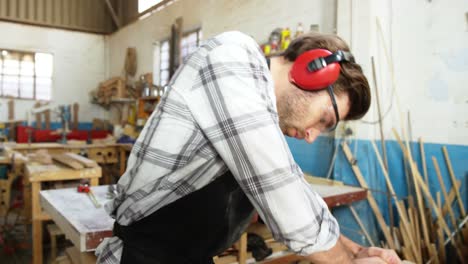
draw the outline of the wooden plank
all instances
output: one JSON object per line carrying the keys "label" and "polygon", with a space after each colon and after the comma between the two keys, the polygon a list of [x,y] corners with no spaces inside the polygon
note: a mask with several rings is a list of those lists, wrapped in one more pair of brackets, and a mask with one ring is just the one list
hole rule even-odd
{"label": "wooden plank", "polygon": [[26,175],[27,180],[31,182],[42,181],[54,181],[76,179],[89,179],[100,178],[102,172],[100,167],[94,168],[89,168],[78,170],[73,169],[56,165],[36,165],[26,164],[25,169]]}
{"label": "wooden plank", "polygon": [[[398,203],[396,203],[397,210],[400,216],[400,224],[402,224],[404,229],[405,229],[407,235],[410,242],[410,244],[408,245],[414,254],[414,255],[419,263],[422,262],[422,258],[419,251],[415,248],[416,242],[415,244],[415,239],[412,235],[412,233],[411,229],[409,225],[409,221],[406,215],[406,213],[403,207]],[[389,176],[376,145],[374,141],[371,141],[372,146],[376,155],[378,162],[379,163],[384,175],[387,185],[392,196],[396,199],[396,197],[397,197],[392,184]]]}
{"label": "wooden plank", "polygon": [[[454,173],[449,155],[449,154],[445,145],[442,148],[444,156],[446,163],[452,182],[452,184],[455,184],[457,180]],[[459,188],[455,188],[455,190],[458,202],[461,212],[462,219],[465,215],[466,217],[466,213],[462,198],[458,189]]]}
{"label": "wooden plank", "polygon": [[[391,249],[396,249],[395,244],[383,217],[381,213],[377,203],[371,192],[369,192],[367,197],[369,204],[371,207],[377,220],[387,242]],[[352,154],[350,149],[346,142],[342,142],[342,148],[348,161],[350,164],[353,171],[361,186],[366,189],[370,189],[366,182],[359,168],[356,163],[356,161]]]}
{"label": "wooden plank", "polygon": [[336,186],[344,186],[344,184],[342,181],[338,181],[324,178],[310,175],[311,174],[304,173],[304,177],[308,183],[313,184],[318,184]]}
{"label": "wooden plank", "polygon": [[77,170],[82,169],[85,167],[79,162],[72,158],[71,158],[64,154],[54,154],[56,155],[51,155],[52,159],[57,161],[72,168]]}
{"label": "wooden plank", "polygon": [[99,165],[94,161],[77,154],[68,152],[63,154],[64,155],[75,160],[80,163],[86,167],[91,168],[99,167]]}

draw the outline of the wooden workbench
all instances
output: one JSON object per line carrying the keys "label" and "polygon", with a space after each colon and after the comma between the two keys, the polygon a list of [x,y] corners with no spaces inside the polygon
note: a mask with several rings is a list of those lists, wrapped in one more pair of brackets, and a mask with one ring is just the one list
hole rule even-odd
{"label": "wooden workbench", "polygon": [[56,181],[86,179],[90,179],[90,185],[94,186],[98,185],[98,178],[101,177],[101,168],[99,167],[76,170],[55,163],[51,165],[43,165],[35,163],[27,163],[25,166],[25,185],[31,184],[32,215],[33,243],[33,264],[41,264],[43,260],[42,243],[42,233],[43,235],[42,221],[51,220],[50,216],[46,213],[42,211],[39,199],[39,194],[41,190],[41,182]]}
{"label": "wooden workbench", "polygon": [[72,260],[81,263],[95,263],[95,259],[94,254],[89,252],[94,251],[104,238],[112,236],[112,229],[114,221],[105,211],[103,205],[110,200],[107,196],[108,186],[97,186],[91,188],[98,201],[102,207],[96,208],[87,195],[83,193],[78,193],[76,189],[72,188],[40,191],[40,201],[44,211],[48,213],[56,224],[64,233],[67,238],[71,240],[75,247],[69,254],[74,255]]}
{"label": "wooden workbench", "polygon": [[[62,189],[58,190],[53,190],[41,191],[41,204],[45,210],[73,243],[79,253],[75,253],[75,258],[79,258],[79,263],[83,263],[95,260],[94,255],[85,252],[93,251],[104,238],[112,236],[113,219],[106,214],[103,208],[95,208],[91,202],[87,197],[77,193],[75,189]],[[346,204],[365,199],[367,194],[366,190],[360,188],[348,186],[340,186],[317,184],[311,184],[312,188],[323,197],[325,201],[330,208]],[[239,247],[245,249],[239,258],[230,256],[216,259],[216,263],[232,263],[234,262],[245,263],[248,257],[246,249],[247,236],[246,232],[239,241],[243,241]],[[107,201],[106,194],[108,186],[100,186],[92,188],[101,204],[103,204]],[[280,257],[284,262],[286,259],[293,260],[300,260],[299,256],[290,253]],[[269,245],[275,247],[283,251],[286,247],[274,241],[270,241]],[[269,261],[278,261],[279,258],[273,258]]]}
{"label": "wooden workbench", "polygon": [[13,150],[19,152],[23,154],[32,153],[38,150],[47,150],[49,154],[60,154],[66,152],[83,153],[87,154],[89,158],[101,164],[106,163],[117,163],[122,156],[126,152],[133,146],[130,144],[120,144],[116,143],[110,144],[70,144],[48,143],[33,143],[29,144],[25,143],[20,144],[12,144],[8,146]]}

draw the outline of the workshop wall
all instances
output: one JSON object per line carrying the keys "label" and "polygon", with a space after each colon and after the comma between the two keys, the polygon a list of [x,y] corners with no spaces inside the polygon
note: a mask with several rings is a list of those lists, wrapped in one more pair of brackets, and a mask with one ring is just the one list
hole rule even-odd
{"label": "workshop wall", "polygon": [[[94,118],[106,118],[108,114],[100,107],[89,103],[89,91],[96,88],[99,82],[105,79],[105,71],[106,67],[105,58],[105,44],[103,35],[76,32],[64,30],[16,24],[14,23],[0,22],[0,31],[3,35],[0,39],[0,48],[29,51],[53,53],[54,57],[54,66],[52,100],[52,105],[80,103],[79,122],[85,122],[90,121]],[[26,120],[26,113],[31,110],[35,102],[34,100],[21,100],[19,99],[15,101],[15,119],[22,119]],[[7,120],[8,116],[7,100],[0,98],[0,120]],[[56,121],[55,115],[52,115],[52,121]]]}
{"label": "workshop wall", "polygon": [[[467,205],[468,173],[467,163],[468,151],[468,94],[465,89],[468,78],[468,42],[466,13],[468,6],[466,1],[454,0],[448,5],[439,1],[405,1],[401,0],[373,1],[366,0],[362,1],[338,0],[338,34],[349,42],[356,56],[360,61],[372,86],[374,98],[371,111],[363,119],[367,121],[378,120],[370,59],[370,55],[375,57],[376,69],[382,113],[389,111],[383,121],[389,165],[389,174],[396,192],[400,199],[407,197],[407,180],[401,150],[391,130],[394,126],[401,135],[401,123],[408,131],[413,156],[422,174],[421,157],[417,141],[419,137],[424,138],[429,187],[434,197],[441,191],[432,160],[433,156],[437,158],[447,189],[452,188],[453,184],[450,178],[441,148],[447,146],[456,177],[461,181],[461,195]],[[386,187],[381,169],[376,160],[371,144],[370,139],[380,139],[378,123],[371,125],[361,121],[347,122],[338,131],[338,138],[342,138],[346,128],[351,128],[353,134],[347,138],[358,165],[371,188],[388,223],[388,209],[385,195]],[[357,185],[356,179],[339,145],[337,149],[333,178],[352,185]],[[348,208],[344,207],[334,210],[344,233],[359,241],[365,242],[363,235],[355,232],[358,228]],[[330,166],[333,155],[332,151],[327,155],[319,156],[308,164],[301,165],[305,170],[321,172],[316,168],[322,165]],[[374,226],[374,218],[366,201],[355,205],[366,226]],[[318,146],[332,150],[342,140],[331,141],[321,137],[311,148]],[[296,157],[296,150],[301,143],[288,140]],[[387,56],[393,60],[394,77],[392,77],[392,67],[388,64]],[[395,223],[398,223],[398,215],[392,202]],[[378,234],[370,228],[372,237]],[[453,206],[458,215],[459,207]],[[376,17],[379,17],[380,29]],[[408,119],[408,110],[410,114],[410,123]],[[395,92],[391,92],[394,84]]]}
{"label": "workshop wall", "polygon": [[333,32],[335,27],[335,14],[334,1],[318,0],[296,0],[293,5],[287,1],[275,1],[259,0],[255,1],[235,0],[185,0],[177,1],[149,16],[125,27],[107,38],[109,53],[109,77],[122,74],[126,47],[136,47],[138,60],[137,69],[137,75],[153,71],[153,42],[169,39],[171,26],[177,17],[183,17],[183,27],[185,31],[201,27],[204,40],[221,32],[232,30],[239,30],[254,37],[259,43],[267,40],[270,32],[279,27],[290,27],[294,32],[299,22],[303,23],[305,30],[312,24],[319,24],[322,32]]}
{"label": "workshop wall", "polygon": [[[370,56],[374,56],[382,111],[384,114],[390,107],[390,111],[384,120],[384,134],[387,139],[394,139],[390,128],[394,127],[400,131],[400,121],[408,128],[408,110],[410,114],[411,127],[410,135],[414,141],[421,136],[426,142],[468,145],[468,94],[465,87],[468,82],[468,21],[466,15],[468,8],[468,2],[461,0],[451,0],[450,4],[440,1],[407,1],[401,0],[371,1],[367,0],[361,1],[338,0],[338,34],[349,42],[364,68],[374,90],[370,60]],[[358,121],[351,125],[355,130],[357,137],[363,139],[380,138],[378,124],[370,125]],[[393,61],[395,94],[392,91],[392,74],[385,53],[385,47]],[[363,119],[369,121],[378,120],[375,101],[373,99],[372,111]],[[377,25],[376,18],[378,16],[382,30]]]}

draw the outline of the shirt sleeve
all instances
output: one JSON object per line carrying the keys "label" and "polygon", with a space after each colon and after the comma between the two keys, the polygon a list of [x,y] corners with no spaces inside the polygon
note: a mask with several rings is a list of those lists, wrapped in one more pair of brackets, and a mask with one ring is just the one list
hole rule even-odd
{"label": "shirt sleeve", "polygon": [[293,159],[284,137],[279,127],[272,81],[266,65],[258,51],[237,45],[223,44],[210,51],[206,57],[206,61],[200,68],[191,91],[185,95],[194,118],[202,131],[219,154],[271,231],[275,239],[283,243],[296,253],[306,255],[329,249],[335,245],[339,235],[339,226],[323,200],[304,179],[302,172]]}

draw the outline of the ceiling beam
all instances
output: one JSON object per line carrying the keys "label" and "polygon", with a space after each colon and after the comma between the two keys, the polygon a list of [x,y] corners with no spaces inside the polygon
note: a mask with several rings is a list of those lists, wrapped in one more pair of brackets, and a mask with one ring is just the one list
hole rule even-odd
{"label": "ceiling beam", "polygon": [[111,3],[110,0],[104,0],[112,17],[113,20],[118,30],[120,27],[120,22]]}

